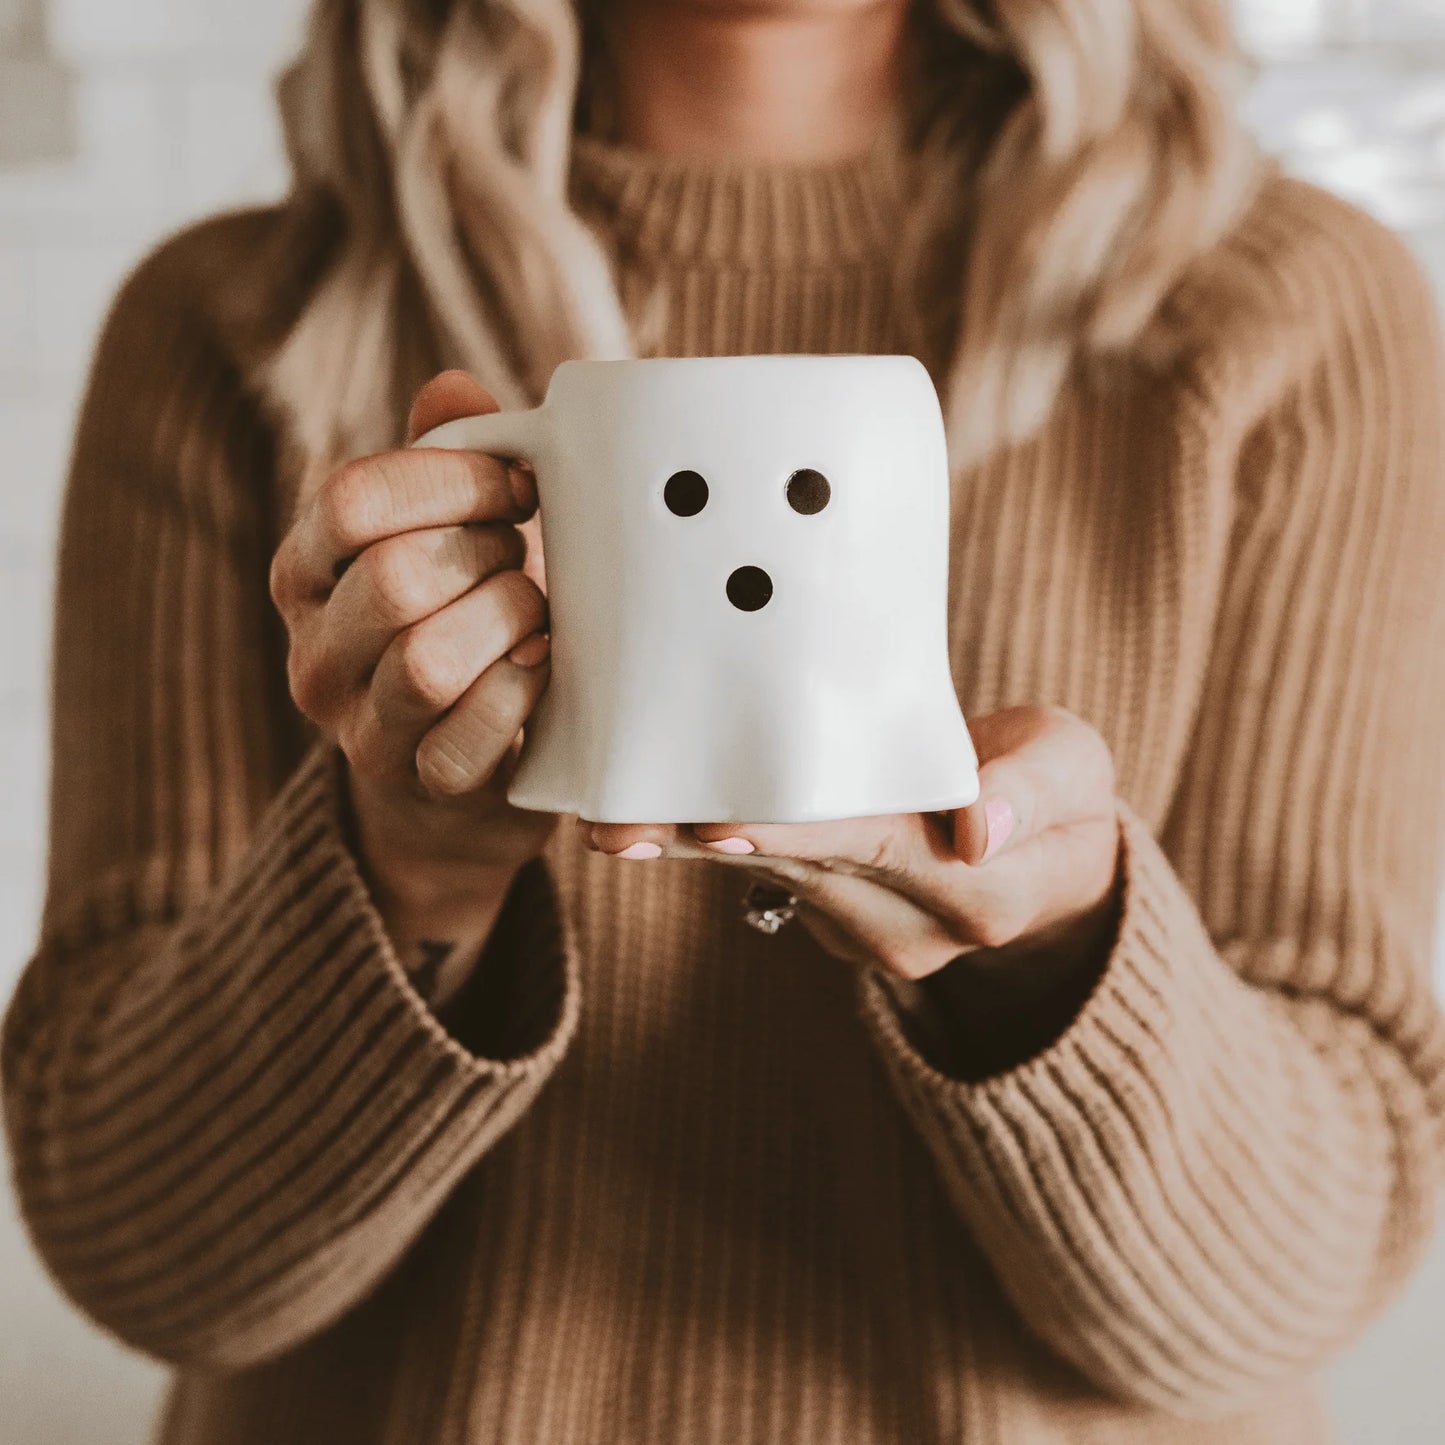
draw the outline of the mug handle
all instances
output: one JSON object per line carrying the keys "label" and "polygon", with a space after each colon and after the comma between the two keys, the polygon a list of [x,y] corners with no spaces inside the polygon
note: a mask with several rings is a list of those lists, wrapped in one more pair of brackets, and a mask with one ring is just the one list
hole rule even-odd
{"label": "mug handle", "polygon": [[443,423],[420,436],[411,444],[413,448],[437,447],[449,449],[470,450],[532,462],[542,434],[544,407],[538,406],[527,410],[498,412],[456,419]]}

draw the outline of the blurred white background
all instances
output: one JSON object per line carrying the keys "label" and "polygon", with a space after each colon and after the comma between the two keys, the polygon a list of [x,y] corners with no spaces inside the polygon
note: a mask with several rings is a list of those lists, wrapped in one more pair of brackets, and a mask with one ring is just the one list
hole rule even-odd
{"label": "blurred white background", "polygon": [[[0,907],[0,1007],[34,939],[43,870],[46,688],[51,573],[57,505],[84,370],[103,310],[125,272],[157,239],[198,214],[277,196],[285,184],[269,81],[298,38],[306,0],[0,0]],[[1294,169],[1357,200],[1413,239],[1445,298],[1445,0],[1235,0],[1239,21],[1261,68],[1249,104],[1260,130]],[[0,1187],[0,1445],[132,1445],[147,1438],[161,1371],[100,1335],[58,1297],[26,1246],[7,1187]],[[1444,1234],[1433,1257],[1386,1320],[1332,1372],[1331,1391],[1346,1445],[1431,1445],[1445,1439],[1445,1375],[1436,1358],[1445,1323]]]}

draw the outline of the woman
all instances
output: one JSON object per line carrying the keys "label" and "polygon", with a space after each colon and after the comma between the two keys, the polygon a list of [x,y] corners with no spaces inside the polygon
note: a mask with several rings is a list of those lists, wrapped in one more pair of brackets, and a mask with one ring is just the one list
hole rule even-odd
{"label": "woman", "polygon": [[[164,1441],[1318,1441],[1330,1437],[1311,1377],[1389,1301],[1427,1242],[1439,1189],[1445,1033],[1427,978],[1445,815],[1434,718],[1445,708],[1442,351],[1429,291],[1402,243],[1360,212],[1259,162],[1231,109],[1235,54],[1215,1],[626,0],[573,13],[540,0],[322,0],[282,95],[297,184],[283,206],[215,218],[163,245],[122,288],[99,347],[72,463],[59,579],[52,866],[42,938],[5,1024],[8,1133],[29,1228],[57,1280],[104,1327],[180,1370],[161,1428]],[[914,351],[939,379],[954,456],[950,661],[983,763],[981,802],[954,815],[766,826],[595,826],[510,810],[502,794],[520,730],[547,681],[545,572],[531,479],[497,460],[402,445],[444,419],[534,401],[563,356],[628,352]],[[771,937],[739,915],[758,880],[792,892],[798,917]]]}

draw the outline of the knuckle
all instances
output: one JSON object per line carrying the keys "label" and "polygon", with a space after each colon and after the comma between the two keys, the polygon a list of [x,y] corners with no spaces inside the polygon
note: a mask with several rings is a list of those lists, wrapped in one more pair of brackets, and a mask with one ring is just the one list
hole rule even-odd
{"label": "knuckle", "polygon": [[379,480],[374,458],[351,460],[336,470],[323,485],[316,499],[325,535],[345,554],[361,549],[370,538],[371,522],[375,509],[374,496]]}
{"label": "knuckle", "polygon": [[1082,785],[1087,793],[1100,798],[1113,796],[1117,781],[1115,763],[1110,745],[1098,730],[1076,712],[1057,704],[1047,704],[1029,710],[1027,735],[1021,740],[1049,753],[1056,769],[1065,769],[1072,785]]}
{"label": "knuckle", "polygon": [[405,537],[373,545],[362,554],[359,563],[364,569],[364,577],[378,613],[384,622],[397,626],[408,625],[427,613],[430,600],[425,568],[420,566],[415,547]]}
{"label": "knuckle", "polygon": [[426,631],[413,627],[400,636],[397,658],[399,684],[409,700],[426,708],[439,709],[449,705],[456,696],[457,663],[449,648],[439,643]]}
{"label": "knuckle", "polygon": [[529,633],[545,626],[547,614],[545,598],[531,578],[513,568],[494,572],[479,585],[489,608],[489,631],[495,627],[498,657]]}
{"label": "knuckle", "polygon": [[352,768],[360,775],[379,778],[387,771],[385,750],[379,730],[364,717],[353,715],[346,719],[338,729],[338,743]]}
{"label": "knuckle", "polygon": [[1012,942],[1019,936],[1020,928],[1004,907],[990,907],[981,910],[972,917],[968,930],[973,942],[984,948],[990,949],[1003,947]]}
{"label": "knuckle", "polygon": [[272,601],[278,610],[285,614],[294,595],[294,567],[288,536],[273,555],[268,572],[268,590]]}
{"label": "knuckle", "polygon": [[321,721],[328,710],[329,695],[318,660],[307,651],[293,647],[288,655],[287,668],[289,689],[294,702],[303,715],[315,721]]}
{"label": "knuckle", "polygon": [[1076,773],[1086,779],[1095,790],[1114,791],[1115,770],[1112,752],[1107,742],[1098,731],[1077,713],[1058,705],[1051,705],[1045,709],[1048,726],[1061,743],[1066,743],[1071,752],[1071,766]]}
{"label": "knuckle", "polygon": [[509,620],[522,625],[525,631],[531,631],[542,625],[546,615],[546,598],[532,578],[517,569],[505,569],[495,574],[495,583],[508,610]]}

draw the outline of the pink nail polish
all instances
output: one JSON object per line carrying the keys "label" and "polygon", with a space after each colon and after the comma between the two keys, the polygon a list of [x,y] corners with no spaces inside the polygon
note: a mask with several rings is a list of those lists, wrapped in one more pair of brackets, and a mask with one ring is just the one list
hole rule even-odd
{"label": "pink nail polish", "polygon": [[985,804],[984,812],[987,834],[987,843],[979,863],[986,862],[1001,850],[1015,830],[1016,818],[1010,803],[1004,798],[993,798]]}
{"label": "pink nail polish", "polygon": [[753,853],[756,849],[751,842],[745,839],[733,836],[709,842],[705,845],[716,851],[728,854],[740,855]]}
{"label": "pink nail polish", "polygon": [[637,859],[655,858],[661,855],[662,849],[658,844],[648,841],[640,841],[613,855],[620,858]]}

